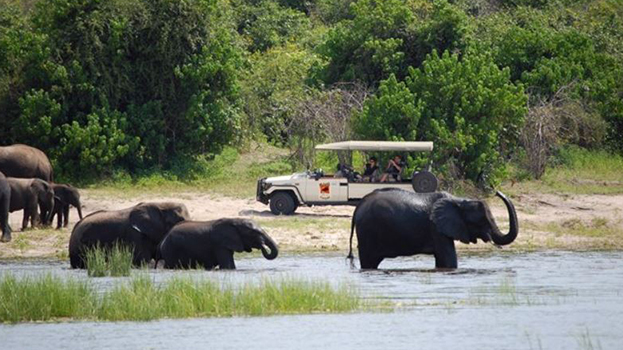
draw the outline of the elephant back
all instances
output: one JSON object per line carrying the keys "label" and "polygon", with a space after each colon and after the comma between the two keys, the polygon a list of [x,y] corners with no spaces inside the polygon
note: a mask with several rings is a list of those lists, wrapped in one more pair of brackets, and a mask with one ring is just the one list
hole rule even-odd
{"label": "elephant back", "polygon": [[36,148],[30,146],[19,144],[4,147],[0,147],[0,171],[4,173],[7,177],[28,178],[38,178],[49,182],[53,180],[53,170],[48,157],[44,152]]}
{"label": "elephant back", "polygon": [[127,224],[129,213],[128,209],[120,211],[100,211],[87,215],[75,225],[72,231],[69,241],[69,254],[72,267],[77,268],[84,267],[81,257],[85,248],[94,246],[98,244],[102,246],[108,246],[119,240],[124,241],[128,239],[127,234]]}

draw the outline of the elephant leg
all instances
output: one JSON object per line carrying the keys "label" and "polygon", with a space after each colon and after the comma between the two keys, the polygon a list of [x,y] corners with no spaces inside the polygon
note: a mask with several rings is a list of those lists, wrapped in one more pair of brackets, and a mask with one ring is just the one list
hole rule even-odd
{"label": "elephant leg", "polygon": [[0,213],[0,223],[1,227],[0,228],[2,231],[2,235],[0,239],[1,242],[10,242],[12,237],[11,236],[11,229],[8,222],[8,213]]}
{"label": "elephant leg", "polygon": [[233,251],[230,250],[222,247],[220,247],[216,249],[216,258],[220,269],[236,269],[235,264],[233,257]]}
{"label": "elephant leg", "polygon": [[69,212],[70,208],[68,204],[66,205],[64,205],[63,210],[64,222],[63,226],[66,227],[68,226],[69,220]]}
{"label": "elephant leg", "polygon": [[362,257],[361,253],[359,257],[361,267],[359,268],[364,269],[377,269],[380,263],[382,262],[383,258],[381,257],[377,257],[373,256],[371,257],[363,255]]}
{"label": "elephant leg", "polygon": [[436,268],[449,268],[456,269],[458,265],[457,257],[454,242],[451,238],[447,237],[444,235],[438,234],[434,241],[434,245],[435,253],[434,252]]}
{"label": "elephant leg", "polygon": [[28,227],[28,223],[31,216],[30,214],[30,210],[28,208],[24,208],[23,211],[22,232],[23,231]]}
{"label": "elephant leg", "polygon": [[[360,269],[377,269],[379,265],[385,257],[380,257],[374,254],[374,250],[370,248],[370,244],[363,244],[363,238],[358,246],[358,250],[360,263]],[[358,238],[359,241],[359,235]]]}
{"label": "elephant leg", "polygon": [[56,206],[55,205],[54,213],[57,217],[57,227],[55,228],[60,229],[62,226],[62,213],[59,207],[58,210]]}

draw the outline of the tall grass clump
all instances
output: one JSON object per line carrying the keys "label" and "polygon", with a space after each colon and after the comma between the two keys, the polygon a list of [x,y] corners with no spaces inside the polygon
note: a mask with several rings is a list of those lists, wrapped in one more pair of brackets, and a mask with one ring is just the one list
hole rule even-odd
{"label": "tall grass clump", "polygon": [[12,322],[45,321],[53,319],[66,318],[73,318],[82,319],[91,317],[96,303],[94,291],[86,282],[70,279],[64,280],[49,274],[35,277],[30,276],[18,279],[9,273],[0,277],[0,322]]}
{"label": "tall grass clump", "polygon": [[83,319],[109,321],[144,321],[165,318],[221,317],[242,316],[260,316],[282,314],[332,313],[349,312],[364,306],[356,292],[347,286],[333,287],[328,283],[292,279],[276,280],[264,280],[259,283],[250,283],[243,285],[222,284],[211,280],[195,280],[189,277],[178,277],[161,284],[155,284],[148,275],[138,275],[128,281],[120,281],[114,288],[102,292],[93,290],[88,281],[77,281],[48,275],[18,279],[9,274],[0,277],[0,321],[9,323],[63,319]]}
{"label": "tall grass clump", "polygon": [[112,247],[103,247],[98,244],[98,245],[86,249],[84,255],[85,264],[87,268],[88,275],[91,277],[104,277],[109,275],[113,277],[124,276],[129,276],[132,267],[133,257],[132,247],[118,242],[115,242]]}

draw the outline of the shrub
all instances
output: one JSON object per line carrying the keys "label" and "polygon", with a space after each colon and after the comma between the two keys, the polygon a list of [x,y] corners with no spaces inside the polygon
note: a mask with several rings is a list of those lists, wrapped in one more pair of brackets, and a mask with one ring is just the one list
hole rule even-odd
{"label": "shrub", "polygon": [[477,54],[466,54],[462,58],[446,51],[440,56],[435,52],[429,56],[420,69],[411,69],[405,83],[400,83],[393,77],[382,82],[378,95],[367,102],[363,112],[355,118],[355,128],[361,136],[372,139],[417,140],[431,140],[435,142],[435,149],[432,156],[437,167],[460,178],[479,180],[489,175],[492,182],[499,180],[499,172],[504,169],[504,160],[515,148],[525,112],[526,97],[522,89],[511,83],[508,69],[499,69],[487,55]]}

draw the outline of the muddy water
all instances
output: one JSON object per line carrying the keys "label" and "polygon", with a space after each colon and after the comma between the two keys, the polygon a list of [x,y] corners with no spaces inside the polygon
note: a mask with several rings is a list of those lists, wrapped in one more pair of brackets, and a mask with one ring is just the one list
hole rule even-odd
{"label": "muddy water", "polygon": [[[162,320],[153,322],[28,324],[0,325],[0,349],[83,349],[87,348],[108,349],[261,349],[265,348],[290,349],[443,349],[623,349],[623,252],[552,252],[517,254],[497,253],[459,256],[460,269],[450,272],[434,271],[432,256],[384,260],[379,271],[352,270],[341,255],[289,255],[270,261],[253,257],[237,259],[238,270],[234,272],[176,272],[159,270],[147,272],[158,282],[183,274],[235,283],[259,281],[267,277],[290,277],[329,281],[336,284],[346,283],[355,286],[365,298],[389,300],[398,306],[395,312],[373,312],[338,315],[309,315],[216,319]],[[37,262],[6,262],[0,262],[0,274],[8,271],[21,275],[49,273],[85,278],[86,272],[69,270],[65,263]],[[104,290],[124,279],[90,279]]]}

